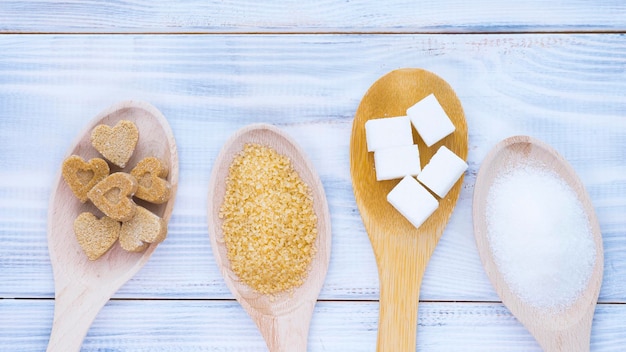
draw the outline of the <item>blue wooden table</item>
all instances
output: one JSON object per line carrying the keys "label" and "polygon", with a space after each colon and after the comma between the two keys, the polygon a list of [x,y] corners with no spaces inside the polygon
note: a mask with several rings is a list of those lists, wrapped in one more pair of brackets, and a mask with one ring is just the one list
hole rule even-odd
{"label": "blue wooden table", "polygon": [[395,68],[418,67],[433,71],[451,84],[462,102],[469,129],[469,165],[459,202],[428,267],[421,289],[417,351],[539,351],[539,345],[498,299],[481,266],[473,235],[471,213],[474,182],[484,156],[499,141],[511,135],[528,134],[549,143],[572,164],[591,196],[602,230],[605,255],[604,280],[593,322],[591,351],[621,351],[626,341],[626,4],[622,0],[590,1],[401,1],[230,1],[93,1],[5,0],[0,5],[0,351],[44,351],[52,325],[54,288],[46,237],[48,202],[54,178],[72,140],[89,120],[111,104],[128,99],[146,100],[163,112],[172,127],[179,147],[180,179],[178,195],[167,240],[159,246],[149,263],[115,295],[97,316],[83,344],[83,351],[263,351],[266,346],[252,321],[230,294],[217,268],[209,243],[206,214],[209,175],[219,150],[232,133],[249,123],[264,122],[276,125],[300,142],[322,179],[332,215],[332,254],[328,274],[313,316],[309,338],[309,351],[375,351],[379,292],[375,260],[353,196],[348,157],[352,119],[362,96],[376,79]]}

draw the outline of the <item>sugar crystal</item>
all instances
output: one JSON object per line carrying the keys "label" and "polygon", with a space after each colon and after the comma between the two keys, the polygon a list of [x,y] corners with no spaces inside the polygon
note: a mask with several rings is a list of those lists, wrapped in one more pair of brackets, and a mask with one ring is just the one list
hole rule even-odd
{"label": "sugar crystal", "polygon": [[410,176],[406,176],[388,193],[387,198],[388,202],[406,218],[414,227],[419,228],[424,221],[438,208],[438,201],[414,178]]}
{"label": "sugar crystal", "polygon": [[488,194],[486,208],[489,241],[496,265],[513,293],[526,303],[541,309],[563,309],[571,306],[582,293],[590,279],[596,259],[595,245],[587,216],[581,203],[570,186],[555,173],[542,166],[534,165],[522,165],[502,172],[497,176]]}
{"label": "sugar crystal", "polygon": [[395,117],[390,117],[373,119],[369,120],[365,123],[366,137],[366,143],[369,152],[375,151],[381,149],[401,146],[412,145],[413,141],[411,126],[411,122],[407,116],[399,116]]}

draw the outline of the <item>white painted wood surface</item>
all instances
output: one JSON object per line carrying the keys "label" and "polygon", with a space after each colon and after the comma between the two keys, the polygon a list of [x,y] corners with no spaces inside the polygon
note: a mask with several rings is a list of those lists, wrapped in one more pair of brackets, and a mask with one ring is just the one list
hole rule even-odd
{"label": "white painted wood surface", "polygon": [[[255,325],[235,301],[159,300],[155,301],[115,300],[105,306],[92,326],[83,345],[83,351],[267,351],[261,335]],[[478,351],[541,351],[533,338],[500,303],[429,303],[421,304],[416,351]],[[376,342],[377,306],[376,302],[324,301],[317,304],[311,324],[308,347],[310,351],[374,351]],[[52,302],[47,300],[29,300],[25,302],[14,300],[1,300],[0,305],[2,316],[0,323],[0,336],[3,342],[2,349],[8,351],[42,351],[48,339],[49,327],[47,320],[52,318],[53,312]],[[594,320],[594,333],[591,340],[591,351],[623,351],[626,308],[623,304],[603,304],[598,307]]]}
{"label": "white painted wood surface", "polygon": [[515,2],[483,1],[474,5],[461,1],[425,2],[419,10],[406,2],[322,2],[328,6],[288,2],[264,6],[251,2],[189,2],[185,5],[169,2],[120,1],[100,5],[78,0],[60,4],[49,1],[2,1],[0,9],[0,79],[0,303],[0,351],[44,351],[52,325],[54,288],[46,238],[46,214],[54,176],[73,138],[94,115],[115,102],[134,98],[151,102],[167,117],[177,139],[180,163],[179,190],[167,240],[158,247],[148,264],[107,303],[88,333],[82,351],[112,350],[135,351],[264,351],[264,343],[254,324],[231,296],[217,268],[210,248],[206,219],[206,196],[212,163],[227,138],[240,127],[258,122],[275,124],[297,139],[315,166],[325,188],[331,212],[333,236],[332,253],[328,274],[313,316],[309,340],[309,351],[374,351],[378,311],[378,279],[371,247],[356,207],[350,181],[348,150],[352,119],[363,94],[377,78],[398,67],[420,67],[434,72],[450,82],[463,104],[469,128],[469,164],[458,205],[425,273],[420,296],[418,351],[539,351],[537,343],[500,303],[480,264],[472,233],[471,200],[477,169],[489,149],[504,137],[526,133],[549,143],[572,164],[591,196],[602,229],[605,253],[604,279],[592,329],[592,351],[620,351],[626,342],[626,110],[626,19],[623,1]]}
{"label": "white painted wood surface", "polygon": [[[551,147],[543,142],[528,136],[513,136],[498,143],[483,160],[474,185],[473,210],[474,233],[480,258],[486,273],[504,305],[529,331],[545,351],[589,351],[591,329],[598,299],[604,268],[603,239],[593,204],[575,171],[563,157]],[[492,194],[503,175],[509,175],[513,168],[520,170],[530,167],[538,167],[556,176],[559,182],[564,182],[580,203],[582,220],[590,239],[589,253],[593,261],[588,268],[588,277],[579,280],[577,288],[581,292],[568,300],[554,299],[558,292],[567,292],[572,288],[558,287],[556,291],[544,291],[544,298],[553,299],[549,305],[537,304],[537,298],[519,292],[529,289],[528,284],[511,284],[520,278],[518,271],[511,275],[510,267],[527,263],[510,263],[510,251],[503,255],[502,248],[493,241],[500,230],[492,231],[491,221],[498,222],[496,215],[489,215],[500,206],[515,205],[521,198],[518,194],[496,205],[492,203]],[[525,215],[532,213],[537,214],[537,209],[525,209],[516,205],[516,215],[525,220],[533,229],[524,233],[528,243],[534,243],[531,250],[540,253],[548,247],[545,242],[536,243],[539,231],[534,221],[538,219]],[[545,272],[541,265],[558,265],[564,261],[585,263],[583,251],[571,251],[568,258],[556,259],[556,254],[541,263],[534,262],[529,271]],[[568,242],[578,241],[572,230],[562,230],[567,224],[560,222],[561,228],[556,230],[567,236],[563,243],[558,244],[559,249],[568,248]],[[567,275],[578,276],[586,269],[578,268],[568,271],[563,264],[560,268],[560,280]],[[506,270],[501,263],[507,259],[511,265]],[[544,283],[540,289],[555,289]],[[541,236],[556,234],[543,231]],[[523,257],[531,262],[531,254]],[[547,197],[541,201],[550,202],[551,198]],[[520,245],[528,250],[530,246]],[[536,286],[539,280],[533,282]]]}
{"label": "white painted wood surface", "polygon": [[[134,240],[140,243],[139,247],[146,243],[142,250],[132,252],[125,247],[122,232],[127,223],[120,224],[121,228],[109,249],[95,260],[84,254],[89,252],[78,239],[75,220],[86,212],[95,219],[104,220],[104,213],[110,218],[115,215],[103,210],[94,197],[88,197],[91,202],[79,202],[74,190],[69,188],[67,164],[63,161],[62,172],[57,174],[51,190],[47,221],[47,233],[50,263],[53,270],[55,293],[55,311],[48,352],[62,351],[66,352],[79,351],[90,325],[100,310],[125,282],[135,275],[147,263],[157,247],[158,243],[146,241],[141,237],[129,240],[134,248]],[[174,208],[179,173],[177,148],[173,133],[165,117],[153,106],[145,102],[123,101],[101,111],[78,132],[64,158],[75,155],[81,160],[92,160],[100,157],[113,163],[110,152],[114,154],[119,151],[119,144],[132,146],[127,156],[115,160],[116,169],[110,166],[111,178],[120,172],[133,174],[146,157],[154,157],[167,166],[167,180],[170,192],[168,199],[160,204],[135,203],[137,199],[129,200],[134,192],[118,184],[118,190],[138,212],[142,210],[157,217],[167,224]],[[131,227],[130,232],[145,234],[152,225],[143,223],[143,219]],[[129,135],[118,132],[126,128],[119,124],[123,121],[129,122],[138,135]],[[137,176],[136,182],[154,192],[156,182],[152,179],[149,186],[138,180],[143,176]],[[109,186],[99,190],[104,197],[115,188]],[[124,209],[121,205],[122,201],[109,201],[117,206],[115,210]],[[97,226],[92,223],[83,227],[88,229]],[[110,135],[102,139],[97,138],[104,133]],[[160,171],[149,171],[155,177]],[[110,148],[109,144],[117,144],[118,148]],[[112,139],[111,135],[124,137]],[[99,187],[99,182],[89,192]],[[101,234],[91,233],[92,238]],[[130,219],[135,223],[136,215]]]}
{"label": "white painted wood surface", "polygon": [[85,0],[76,0],[59,2],[54,0],[3,0],[0,4],[0,32],[11,33],[129,33],[278,33],[329,32],[362,33],[445,32],[449,33],[470,32],[564,32],[597,31],[623,32],[626,28],[626,4],[620,0],[607,0],[587,1],[581,0],[559,1],[528,0],[523,1],[484,0],[478,1],[454,0],[426,1],[395,0],[381,1],[357,0],[328,0],[312,1],[292,0],[255,2],[251,1],[195,0],[176,1],[160,0],[127,0],[96,2]]}

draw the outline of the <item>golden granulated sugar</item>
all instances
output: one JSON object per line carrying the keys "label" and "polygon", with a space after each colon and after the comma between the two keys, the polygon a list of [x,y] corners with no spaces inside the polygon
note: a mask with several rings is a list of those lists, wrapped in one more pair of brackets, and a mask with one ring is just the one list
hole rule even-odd
{"label": "golden granulated sugar", "polygon": [[263,294],[272,294],[290,290],[301,285],[307,276],[309,265],[316,252],[315,242],[317,235],[317,218],[313,206],[313,199],[310,189],[294,169],[288,157],[279,154],[274,149],[256,144],[246,144],[244,148],[234,159],[229,169],[229,175],[226,180],[226,192],[219,216],[223,221],[222,227],[227,253],[232,269],[242,282]]}

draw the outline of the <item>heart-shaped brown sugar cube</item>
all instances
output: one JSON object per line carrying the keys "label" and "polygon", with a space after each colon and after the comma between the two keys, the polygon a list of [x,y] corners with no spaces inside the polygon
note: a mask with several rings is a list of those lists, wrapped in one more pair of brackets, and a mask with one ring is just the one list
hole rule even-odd
{"label": "heart-shaped brown sugar cube", "polygon": [[167,201],[170,197],[170,185],[165,179],[168,173],[168,170],[164,163],[159,159],[155,157],[146,157],[137,164],[130,173],[138,180],[138,188],[135,194],[136,197],[156,204],[161,204]]}
{"label": "heart-shaped brown sugar cube", "polygon": [[120,233],[121,224],[117,221],[105,216],[99,219],[94,215],[88,212],[83,212],[74,220],[74,232],[79,244],[90,260],[96,260],[109,250],[118,238]]}
{"label": "heart-shaped brown sugar cube", "polygon": [[88,193],[88,197],[94,205],[106,215],[117,221],[125,221],[129,220],[135,215],[137,207],[132,198],[137,189],[137,182],[134,177],[126,173],[118,172],[110,175],[93,187]]}
{"label": "heart-shaped brown sugar cube", "polygon": [[105,160],[98,158],[91,159],[87,162],[77,155],[72,155],[63,162],[62,169],[62,175],[72,192],[76,195],[79,200],[83,203],[88,199],[87,194],[96,184],[108,176],[110,171],[108,164]]}
{"label": "heart-shaped brown sugar cube", "polygon": [[139,136],[139,132],[136,126],[133,122],[126,120],[121,120],[113,127],[106,125],[97,125],[92,131],[91,138],[91,142],[94,148],[108,160],[120,167],[124,167],[134,152]]}
{"label": "heart-shaped brown sugar cube", "polygon": [[134,217],[130,220],[122,224],[119,240],[121,245],[126,251],[137,252],[143,251],[150,243],[159,243],[163,241],[167,234],[167,222],[143,207],[137,206],[137,211]]}

